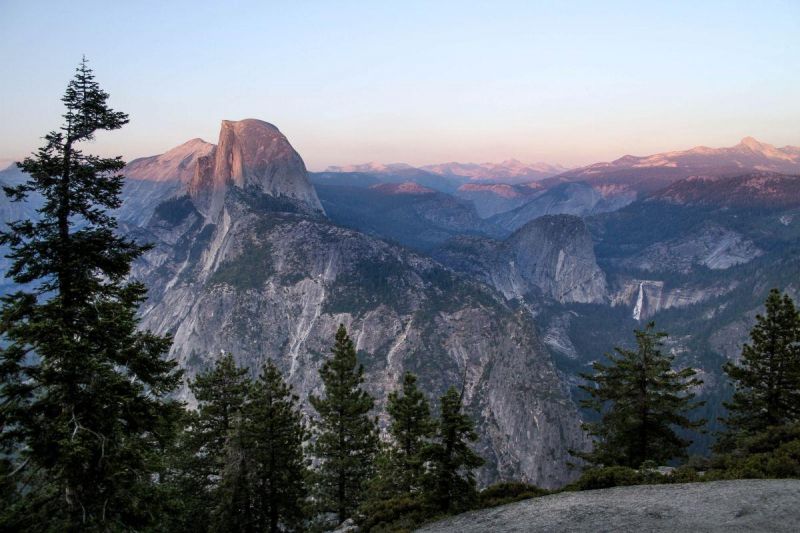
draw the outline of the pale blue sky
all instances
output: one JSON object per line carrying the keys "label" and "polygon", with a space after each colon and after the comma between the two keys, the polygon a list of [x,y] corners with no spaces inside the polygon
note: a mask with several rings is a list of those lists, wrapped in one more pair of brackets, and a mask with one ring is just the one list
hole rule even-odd
{"label": "pale blue sky", "polygon": [[0,54],[3,76],[0,86],[0,161],[21,157],[39,145],[39,137],[59,124],[59,98],[81,55],[85,53],[115,107],[131,114],[131,125],[97,140],[96,152],[122,154],[127,158],[158,153],[196,136],[215,143],[221,119],[261,118],[279,126],[311,168],[373,160],[383,162],[499,161],[506,158],[577,164],[701,145],[732,145],[747,134],[777,145],[800,144],[800,1],[493,1],[489,2],[295,1],[64,1],[0,0]]}

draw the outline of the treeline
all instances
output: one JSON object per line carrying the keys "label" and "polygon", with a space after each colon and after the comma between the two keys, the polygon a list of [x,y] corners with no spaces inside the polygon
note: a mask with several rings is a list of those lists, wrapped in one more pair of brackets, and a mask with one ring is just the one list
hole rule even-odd
{"label": "treeline", "polygon": [[400,389],[389,394],[387,437],[381,440],[377,419],[371,416],[375,402],[363,388],[363,371],[344,326],[339,326],[331,356],[319,370],[325,394],[308,398],[315,413],[307,424],[299,402],[272,361],[267,362],[257,380],[250,380],[246,369],[237,367],[230,353],[219,358],[213,368],[189,382],[197,403],[197,410],[188,411],[169,462],[161,477],[160,486],[171,497],[169,519],[160,525],[170,531],[293,531],[330,529],[351,518],[381,522],[389,512],[391,520],[404,514],[409,525],[424,517],[467,509],[474,503],[477,494],[473,471],[484,462],[468,445],[477,438],[472,421],[462,411],[461,392],[451,387],[440,399],[438,417],[433,417],[426,397],[417,387],[415,375],[406,372]]}
{"label": "treeline", "polygon": [[[84,154],[79,148],[99,131],[116,130],[128,122],[127,115],[112,110],[84,59],[62,98],[65,108],[63,126],[45,136],[45,146],[18,166],[30,176],[27,182],[4,190],[12,200],[23,201],[34,193],[44,198],[36,220],[16,220],[0,233],[0,244],[10,248],[8,274],[21,289],[2,298],[0,321],[0,531],[278,531],[325,530],[351,518],[362,531],[405,530],[436,516],[546,493],[523,483],[501,483],[477,493],[473,471],[484,463],[470,446],[477,438],[472,420],[464,412],[460,390],[448,388],[433,410],[411,374],[387,398],[388,424],[382,429],[374,416],[374,401],[364,388],[364,373],[344,326],[337,331],[330,356],[320,368],[321,395],[307,398],[313,414],[308,418],[300,409],[301,402],[273,363],[267,362],[255,380],[227,354],[189,382],[197,409],[188,409],[174,397],[184,375],[167,356],[172,340],[138,328],[137,312],[146,295],[145,287],[129,279],[131,263],[148,249],[117,235],[116,221],[109,213],[120,206],[123,160]],[[571,488],[579,489],[637,483],[728,478],[800,476],[800,314],[788,296],[772,290],[739,361],[724,365],[734,390],[713,457],[689,463],[664,476],[655,467],[686,460],[690,432],[702,430],[703,421],[691,417],[700,380],[692,368],[677,369],[653,323],[636,333],[636,350],[618,348],[586,376],[584,406],[597,414],[585,427],[593,442],[592,449],[573,452],[584,473]]]}

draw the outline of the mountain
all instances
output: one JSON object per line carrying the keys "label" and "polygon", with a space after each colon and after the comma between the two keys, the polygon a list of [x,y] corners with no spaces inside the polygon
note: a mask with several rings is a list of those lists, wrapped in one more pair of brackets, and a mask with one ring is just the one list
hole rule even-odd
{"label": "mountain", "polygon": [[538,181],[516,185],[496,183],[467,183],[459,187],[455,196],[472,202],[481,217],[487,218],[497,214],[509,211],[526,203],[544,191],[544,187]]}
{"label": "mountain", "polygon": [[712,205],[739,208],[759,207],[773,209],[800,207],[800,175],[787,175],[769,172],[757,172],[729,177],[725,176],[705,175],[695,176],[676,182],[654,194],[652,198],[681,204]]}
{"label": "mountain", "polygon": [[566,214],[580,216],[586,216],[618,209],[634,200],[634,194],[624,194],[604,195],[602,191],[588,184],[580,182],[568,182],[554,185],[517,208],[494,215],[490,220],[507,231],[515,231],[529,222],[541,216],[557,214]]}
{"label": "mountain", "polygon": [[463,163],[453,162],[423,166],[419,168],[439,175],[465,177],[474,180],[497,182],[510,184],[525,183],[557,175],[567,170],[564,166],[543,163],[525,164],[513,158],[499,163]]}
{"label": "mountain", "polygon": [[[156,245],[135,265],[134,274],[149,287],[149,298],[142,311],[143,326],[175,337],[171,353],[191,377],[211,364],[222,350],[232,352],[237,361],[255,373],[267,358],[275,361],[301,398],[322,392],[317,370],[328,355],[336,327],[344,322],[355,340],[359,359],[365,365],[368,387],[381,408],[405,370],[416,372],[427,395],[433,400],[450,385],[465,386],[465,407],[478,422],[480,452],[489,460],[480,473],[481,484],[497,479],[520,478],[548,487],[558,486],[575,474],[567,468],[568,450],[586,446],[577,412],[528,314],[512,305],[491,288],[456,273],[429,258],[355,230],[336,225],[328,216],[337,212],[319,187],[325,214],[310,191],[302,160],[274,127],[259,121],[244,121],[245,125],[224,122],[218,147],[199,161],[186,193],[157,204],[148,223],[131,231],[135,239]],[[354,188],[365,196],[362,201],[413,202],[443,195],[437,192],[406,194],[391,190]],[[342,196],[356,193],[339,186]],[[181,395],[192,400],[185,387]]]}
{"label": "mountain", "polygon": [[554,179],[558,181],[583,181],[593,186],[608,187],[608,195],[632,191],[640,196],[652,193],[675,182],[695,175],[716,176],[733,176],[755,171],[773,172],[787,174],[800,174],[800,148],[788,146],[780,149],[747,136],[736,146],[724,148],[710,148],[702,146],[683,151],[668,152],[642,157],[628,155],[609,163],[598,163],[563,173]]}
{"label": "mountain", "polygon": [[337,174],[348,176],[361,176],[363,181],[363,176],[368,176],[382,183],[396,183],[411,182],[446,193],[453,193],[468,179],[456,176],[444,176],[402,163],[388,164],[366,163],[346,166],[328,166],[324,172],[315,174],[315,180],[321,182],[328,179],[339,182],[341,178]]}
{"label": "mountain", "polygon": [[322,211],[322,207],[314,189],[309,180],[303,160],[277,128],[269,123],[253,119],[237,121],[222,121],[218,145],[207,155],[198,158],[194,175],[188,185],[188,192],[201,212],[210,220],[216,220],[221,211],[225,195],[231,186],[246,190],[255,190],[276,198],[290,200],[311,211]]}
{"label": "mountain", "polygon": [[503,241],[465,237],[453,239],[437,250],[434,255],[444,264],[474,277],[494,287],[508,299],[535,304],[543,297],[562,303],[603,303],[607,298],[605,276],[596,263],[591,237],[584,222],[578,217],[566,215],[540,217],[524,226]]}
{"label": "mountain", "polygon": [[381,183],[370,186],[371,189],[380,193],[389,195],[408,194],[412,195],[429,194],[437,193],[434,189],[428,188],[413,182],[404,182],[402,183]]}
{"label": "mountain", "polygon": [[199,158],[209,156],[216,146],[199,138],[195,138],[168,151],[163,154],[135,159],[127,164],[124,170],[124,174],[128,180],[137,180],[161,182],[166,181],[177,181],[186,184],[194,177],[196,165]]}
{"label": "mountain", "polygon": [[153,214],[153,209],[161,200],[185,193],[188,184],[194,176],[198,160],[211,154],[216,146],[197,138],[169,150],[163,154],[135,159],[127,164],[123,171],[126,178],[122,194],[124,201],[123,206],[115,213],[122,223],[138,226],[146,223]]}

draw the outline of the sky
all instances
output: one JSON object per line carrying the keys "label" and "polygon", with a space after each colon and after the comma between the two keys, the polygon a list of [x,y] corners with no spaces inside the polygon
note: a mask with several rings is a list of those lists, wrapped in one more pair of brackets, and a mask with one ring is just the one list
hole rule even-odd
{"label": "sky", "polygon": [[0,166],[25,156],[41,144],[41,136],[60,125],[61,95],[83,53],[87,56],[101,86],[111,94],[111,106],[130,114],[131,123],[121,130],[100,135],[91,150],[102,155],[121,154],[127,159],[157,154],[197,136],[215,143],[222,119],[260,118],[278,126],[313,171],[334,165],[369,162],[423,164],[451,161],[498,162],[508,158],[574,165],[699,146],[731,146],[747,135],[778,146],[800,143],[800,1],[612,1],[302,1],[62,1],[0,0]]}

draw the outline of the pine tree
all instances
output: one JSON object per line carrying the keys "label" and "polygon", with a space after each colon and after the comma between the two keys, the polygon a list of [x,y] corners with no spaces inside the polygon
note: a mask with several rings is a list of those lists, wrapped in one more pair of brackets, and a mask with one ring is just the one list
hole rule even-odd
{"label": "pine tree", "polygon": [[251,475],[249,489],[253,496],[252,514],[257,531],[275,533],[281,531],[296,531],[302,529],[306,492],[307,462],[304,456],[303,444],[307,438],[307,433],[297,399],[273,362],[269,360],[254,387],[244,410],[242,427],[244,451]]}
{"label": "pine tree", "polygon": [[316,440],[313,446],[313,453],[320,463],[315,476],[316,498],[322,510],[336,513],[340,522],[350,517],[363,499],[367,481],[373,473],[373,461],[378,448],[377,426],[375,420],[369,416],[375,402],[362,387],[364,380],[364,369],[357,361],[355,348],[344,326],[340,325],[336,334],[332,357],[321,366],[320,375],[325,388],[325,397],[310,396],[310,402],[319,415],[315,428]]}
{"label": "pine tree", "polygon": [[462,396],[454,387],[450,387],[440,399],[440,416],[437,423],[434,443],[425,448],[430,470],[426,478],[427,495],[432,504],[445,513],[465,509],[474,498],[476,493],[473,470],[484,464],[484,460],[471,449],[469,443],[476,441],[478,437],[472,420],[462,412]]}
{"label": "pine tree", "polygon": [[28,182],[4,190],[13,201],[24,201],[32,194],[41,194],[44,202],[37,219],[12,222],[0,235],[0,244],[9,246],[12,265],[7,275],[24,288],[1,299],[0,330],[4,346],[0,352],[0,439],[5,453],[14,458],[13,476],[23,493],[16,507],[3,514],[7,529],[68,531],[142,528],[158,518],[161,501],[154,478],[162,468],[160,451],[173,436],[180,405],[165,399],[181,380],[174,363],[163,359],[170,346],[170,339],[137,330],[136,310],[146,295],[142,284],[127,281],[131,263],[147,249],[116,235],[116,222],[109,212],[120,206],[123,160],[83,154],[81,144],[94,138],[95,132],[117,130],[128,122],[128,116],[107,107],[108,94],[100,88],[84,58],[62,99],[66,109],[61,130],[48,133],[44,147],[18,165],[29,177]]}
{"label": "pine tree", "polygon": [[662,352],[663,340],[668,334],[655,331],[655,324],[651,322],[642,330],[636,330],[637,351],[615,348],[616,355],[606,354],[611,363],[607,366],[599,362],[593,364],[594,374],[581,376],[591,382],[581,387],[590,397],[581,402],[582,406],[596,411],[600,416],[600,421],[584,424],[584,428],[595,440],[592,452],[575,454],[595,465],[639,467],[646,461],[664,462],[676,457],[685,457],[690,441],[680,437],[675,430],[700,428],[706,421],[689,419],[688,413],[703,403],[693,401],[695,395],[689,389],[702,384],[691,367],[673,371],[672,365],[674,356]]}
{"label": "pine tree", "polygon": [[397,391],[391,392],[388,397],[387,411],[391,418],[389,429],[392,441],[388,451],[388,479],[394,487],[397,494],[410,494],[420,492],[425,472],[424,459],[424,452],[435,430],[435,425],[430,415],[430,408],[427,400],[416,384],[418,378],[413,374],[408,372],[404,375],[401,394]]}
{"label": "pine tree", "polygon": [[730,402],[725,404],[729,414],[724,420],[728,431],[727,438],[752,436],[772,426],[779,426],[800,421],[800,313],[788,295],[783,295],[776,289],[772,289],[766,301],[766,315],[757,315],[755,324],[750,333],[752,342],[743,347],[740,364],[729,362],[724,365],[724,370],[734,383],[735,391]]}
{"label": "pine tree", "polygon": [[189,386],[197,401],[197,411],[187,415],[186,426],[174,466],[174,479],[171,480],[180,496],[187,526],[195,524],[200,528],[209,524],[209,514],[212,509],[208,500],[214,501],[223,470],[231,467],[231,457],[240,451],[232,441],[246,399],[250,383],[246,369],[237,367],[232,355],[228,352],[216,360],[212,369],[196,376]]}
{"label": "pine tree", "polygon": [[[214,504],[208,522],[210,531],[214,533],[226,533],[230,532],[245,533],[254,533],[262,530],[257,528],[254,513],[251,462],[248,457],[248,449],[244,441],[243,418],[238,414],[233,417],[233,426],[229,437],[225,442],[218,485],[216,487],[210,500]],[[198,523],[195,516],[195,529],[187,529],[187,531],[203,530],[207,522]]]}

